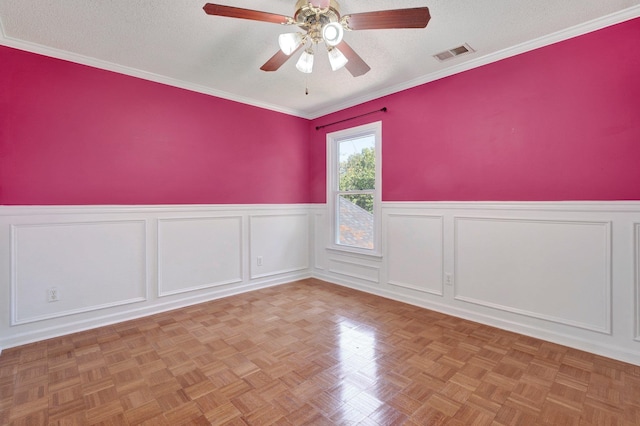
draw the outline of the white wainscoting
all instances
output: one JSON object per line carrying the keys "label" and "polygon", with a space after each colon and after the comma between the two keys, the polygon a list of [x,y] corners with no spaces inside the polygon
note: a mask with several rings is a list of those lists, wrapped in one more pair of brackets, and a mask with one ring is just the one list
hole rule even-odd
{"label": "white wainscoting", "polygon": [[371,283],[376,284],[380,281],[380,267],[379,262],[372,262],[357,256],[343,256],[337,256],[329,258],[329,267],[328,269],[330,273],[340,275],[349,278],[354,278]]}
{"label": "white wainscoting", "polygon": [[330,228],[326,222],[327,216],[324,208],[316,208],[312,215],[313,221],[312,244],[311,248],[313,255],[313,266],[315,270],[320,271],[326,270],[328,268],[326,260],[326,253],[324,248],[329,246],[330,234],[326,231]]}
{"label": "white wainscoting", "polygon": [[392,285],[434,294],[439,296],[443,296],[444,262],[444,217],[421,214],[395,214],[385,213],[383,221],[386,225],[384,235],[386,242],[385,247],[387,255],[386,263],[388,267],[387,282]]}
{"label": "white wainscoting", "polygon": [[219,217],[158,219],[158,293],[160,297],[211,287],[242,282],[242,251],[243,241],[241,216],[223,216]]}
{"label": "white wainscoting", "polygon": [[[0,349],[108,324],[312,276],[327,281],[640,365],[640,202],[524,202],[520,203],[440,202],[384,203],[382,207],[382,256],[367,256],[328,249],[329,226],[326,205],[141,206],[43,207],[0,206]],[[60,301],[46,302],[46,292],[52,286],[58,287]]]}
{"label": "white wainscoting", "polygon": [[611,333],[610,307],[611,297],[610,222],[598,222],[463,217],[454,217],[455,299],[604,333]]}
{"label": "white wainscoting", "polygon": [[[17,325],[147,300],[147,287],[146,222],[142,220],[108,221],[25,224],[12,226],[11,325]],[[48,302],[47,291],[55,287],[58,301]]]}
{"label": "white wainscoting", "polygon": [[[173,206],[0,206],[0,349],[109,324],[256,289],[309,277],[310,246],[309,205],[177,205]],[[48,302],[48,289],[57,288],[59,301]],[[260,269],[251,260],[263,256],[263,265]]]}
{"label": "white wainscoting", "polygon": [[298,214],[262,215],[250,215],[251,251],[251,278],[256,279],[278,274],[308,270],[309,266],[309,216],[307,212]]}
{"label": "white wainscoting", "polygon": [[328,249],[321,232],[328,232],[327,211],[318,206],[314,208],[316,216],[313,275],[317,278],[479,322],[630,362],[640,364],[640,202],[424,202],[382,203],[382,258],[357,256]]}
{"label": "white wainscoting", "polygon": [[636,222],[634,225],[634,258],[635,280],[635,340],[640,342],[640,222]]}

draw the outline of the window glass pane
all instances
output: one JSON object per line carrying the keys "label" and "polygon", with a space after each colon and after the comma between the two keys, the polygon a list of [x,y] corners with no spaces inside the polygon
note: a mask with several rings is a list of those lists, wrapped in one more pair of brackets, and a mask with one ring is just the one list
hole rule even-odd
{"label": "window glass pane", "polygon": [[340,141],[338,145],[339,166],[338,169],[339,177],[338,182],[340,191],[363,190],[375,189],[375,135],[367,135],[367,136]]}
{"label": "window glass pane", "polygon": [[369,249],[374,249],[374,233],[373,194],[352,194],[347,195],[343,194],[338,196],[337,220],[338,228],[338,244]]}

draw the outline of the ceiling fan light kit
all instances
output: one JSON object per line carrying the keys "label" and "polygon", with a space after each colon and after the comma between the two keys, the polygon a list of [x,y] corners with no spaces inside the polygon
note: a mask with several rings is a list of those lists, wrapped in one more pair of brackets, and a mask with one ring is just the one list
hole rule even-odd
{"label": "ceiling fan light kit", "polygon": [[278,39],[280,50],[260,68],[265,71],[274,71],[280,68],[289,58],[294,53],[302,47],[309,45],[303,52],[296,64],[297,69],[305,73],[312,73],[314,55],[313,46],[323,42],[327,47],[329,61],[333,72],[344,67],[355,77],[365,74],[371,69],[364,61],[343,39],[345,31],[350,31],[370,29],[425,28],[430,20],[429,8],[424,7],[367,12],[341,16],[338,3],[334,0],[298,0],[295,6],[295,12],[293,17],[217,4],[207,3],[203,8],[206,14],[289,25],[296,25],[307,34],[296,32],[281,34]]}
{"label": "ceiling fan light kit", "polygon": [[287,33],[279,35],[278,41],[281,51],[287,55],[290,55],[297,50],[300,45],[302,44],[304,39],[301,33],[296,32],[294,33]]}
{"label": "ceiling fan light kit", "polygon": [[344,30],[341,24],[336,22],[332,22],[325,25],[322,30],[322,37],[326,45],[333,47],[337,45],[342,41],[344,34]]}
{"label": "ceiling fan light kit", "polygon": [[348,63],[348,59],[344,55],[337,47],[328,47],[328,55],[331,67],[333,71],[338,70],[343,67]]}

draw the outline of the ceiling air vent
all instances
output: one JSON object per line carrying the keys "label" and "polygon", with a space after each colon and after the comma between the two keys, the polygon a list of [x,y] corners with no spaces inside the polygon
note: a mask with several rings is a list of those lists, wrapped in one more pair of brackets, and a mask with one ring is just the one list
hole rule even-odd
{"label": "ceiling air vent", "polygon": [[453,58],[462,55],[474,52],[475,50],[471,48],[468,44],[466,44],[441,52],[437,54],[433,55],[436,59],[442,62]]}

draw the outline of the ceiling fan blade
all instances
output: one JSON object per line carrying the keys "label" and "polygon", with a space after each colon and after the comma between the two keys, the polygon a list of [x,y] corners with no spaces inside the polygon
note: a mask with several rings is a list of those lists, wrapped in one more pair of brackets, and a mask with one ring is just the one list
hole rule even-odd
{"label": "ceiling fan blade", "polygon": [[428,7],[420,7],[414,8],[390,10],[368,12],[353,14],[346,16],[348,27],[352,30],[381,29],[406,28],[425,28],[430,19],[430,13]]}
{"label": "ceiling fan blade", "polygon": [[300,49],[304,45],[300,45],[295,51],[290,54],[292,55],[287,55],[279,49],[266,63],[261,66],[261,70],[269,72],[278,70],[291,56]]}
{"label": "ceiling fan blade", "polygon": [[370,68],[364,61],[345,41],[341,41],[336,47],[341,51],[348,60],[345,66],[346,69],[351,73],[353,77],[357,77],[362,75],[368,72]]}
{"label": "ceiling fan blade", "polygon": [[248,9],[239,8],[230,6],[208,3],[203,8],[206,14],[228,17],[253,20],[281,24],[289,24],[293,23],[293,18],[282,15]]}

